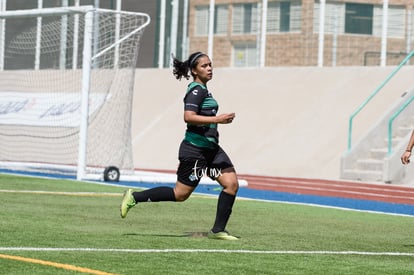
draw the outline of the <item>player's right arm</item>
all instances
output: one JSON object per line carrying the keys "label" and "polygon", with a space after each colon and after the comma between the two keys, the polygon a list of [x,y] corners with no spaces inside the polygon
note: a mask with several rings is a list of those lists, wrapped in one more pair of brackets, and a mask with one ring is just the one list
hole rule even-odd
{"label": "player's right arm", "polygon": [[196,125],[218,124],[227,124],[232,122],[235,117],[235,113],[229,113],[221,114],[217,116],[207,116],[199,115],[195,112],[186,110],[188,111],[184,111],[184,121],[191,124]]}
{"label": "player's right arm", "polygon": [[409,163],[410,162],[411,152],[414,146],[414,129],[413,131],[410,138],[409,142],[405,151],[401,157],[401,160],[404,165]]}

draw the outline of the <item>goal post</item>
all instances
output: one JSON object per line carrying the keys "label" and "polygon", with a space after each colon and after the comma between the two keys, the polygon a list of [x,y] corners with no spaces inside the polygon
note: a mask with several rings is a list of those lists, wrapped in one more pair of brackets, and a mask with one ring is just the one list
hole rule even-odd
{"label": "goal post", "polygon": [[89,94],[91,82],[91,78],[92,50],[92,44],[93,18],[92,14],[90,12],[86,12],[85,16],[84,35],[83,59],[82,70],[81,98],[80,120],[79,141],[78,163],[77,170],[77,180],[81,180],[85,177],[87,162],[86,163],[87,145],[87,140],[89,109]]}
{"label": "goal post", "polygon": [[16,170],[57,173],[67,175],[76,175],[78,181],[94,175],[101,175],[106,167],[116,167],[124,173],[132,173],[134,168],[132,155],[131,126],[132,102],[134,87],[136,65],[141,36],[150,19],[147,14],[140,13],[98,9],[89,6],[8,11],[0,12],[1,28],[0,54],[2,67],[0,71],[0,168]]}

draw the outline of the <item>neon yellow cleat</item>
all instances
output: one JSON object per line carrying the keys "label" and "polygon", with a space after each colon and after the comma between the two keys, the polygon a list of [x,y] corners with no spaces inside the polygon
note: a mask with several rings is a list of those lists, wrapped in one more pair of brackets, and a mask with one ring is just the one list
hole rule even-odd
{"label": "neon yellow cleat", "polygon": [[214,233],[211,231],[208,232],[208,237],[209,239],[226,240],[237,240],[240,238],[235,236],[230,235],[227,231],[223,231],[215,233]]}
{"label": "neon yellow cleat", "polygon": [[132,196],[133,190],[131,189],[129,189],[124,192],[124,193],[122,201],[120,208],[120,213],[122,218],[125,218],[128,212],[132,207],[136,205],[135,198],[134,200],[133,194]]}

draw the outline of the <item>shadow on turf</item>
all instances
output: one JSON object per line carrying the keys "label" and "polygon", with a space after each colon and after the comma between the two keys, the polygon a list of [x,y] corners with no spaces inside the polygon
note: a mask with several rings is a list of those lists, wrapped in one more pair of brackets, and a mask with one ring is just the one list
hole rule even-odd
{"label": "shadow on turf", "polygon": [[178,238],[183,237],[200,238],[207,237],[208,232],[186,232],[183,234],[178,235],[176,234],[170,234],[172,235],[164,234],[150,234],[132,233],[128,233],[122,235],[126,236],[146,236],[161,237],[165,237]]}

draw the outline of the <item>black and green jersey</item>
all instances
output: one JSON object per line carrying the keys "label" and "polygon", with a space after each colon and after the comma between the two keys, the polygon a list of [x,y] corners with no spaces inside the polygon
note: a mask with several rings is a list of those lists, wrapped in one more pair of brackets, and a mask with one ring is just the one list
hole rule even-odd
{"label": "black and green jersey", "polygon": [[[191,82],[188,87],[187,92],[184,98],[184,107],[185,111],[195,111],[198,115],[209,116],[216,116],[219,107],[217,101],[213,98],[211,94],[207,89],[207,87],[201,84],[196,82]],[[219,137],[217,129],[217,124],[201,125],[194,125],[187,122],[187,128],[184,140],[198,147],[209,148],[216,148],[219,141]]]}

